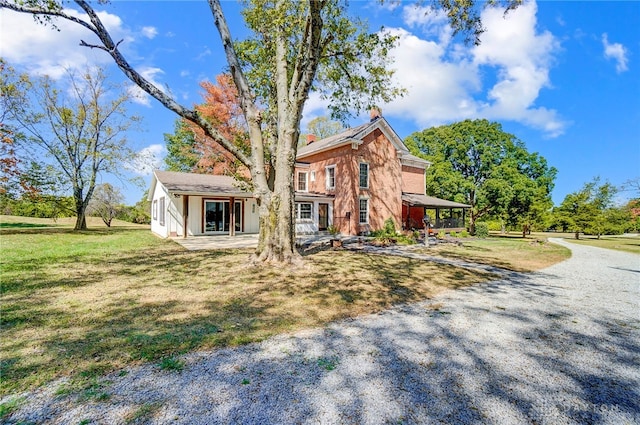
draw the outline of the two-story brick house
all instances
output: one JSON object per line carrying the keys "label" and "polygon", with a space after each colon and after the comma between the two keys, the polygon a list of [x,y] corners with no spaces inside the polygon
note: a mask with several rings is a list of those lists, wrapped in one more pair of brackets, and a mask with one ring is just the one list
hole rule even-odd
{"label": "two-story brick house", "polygon": [[[422,228],[426,208],[435,209],[438,220],[441,208],[463,210],[469,206],[425,196],[425,171],[430,164],[425,160],[412,155],[386,120],[376,111],[372,111],[370,122],[321,140],[309,135],[307,145],[299,148],[294,176],[296,185],[295,200],[296,233],[313,233],[326,230],[332,224],[344,235],[366,234],[370,231],[382,228],[385,220],[392,218],[397,225],[406,228]],[[225,176],[155,171],[153,176],[149,198],[152,202],[152,231],[164,237],[214,234],[257,233],[258,219],[255,202],[249,193],[241,189]],[[449,222],[446,227],[459,230],[462,219],[455,223]]]}
{"label": "two-story brick house", "polygon": [[344,234],[362,234],[382,227],[385,220],[391,217],[397,225],[403,224],[402,209],[402,193],[425,194],[425,170],[429,166],[428,162],[409,153],[407,148],[385,119],[375,113],[370,122],[316,142],[312,136],[308,138],[307,145],[298,149],[296,173],[296,193],[303,192],[333,196],[333,224]]}

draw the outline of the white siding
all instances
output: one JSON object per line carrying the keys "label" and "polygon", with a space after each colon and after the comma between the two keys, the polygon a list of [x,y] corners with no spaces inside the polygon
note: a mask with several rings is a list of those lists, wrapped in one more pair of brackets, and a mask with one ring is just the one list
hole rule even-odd
{"label": "white siding", "polygon": [[245,201],[244,206],[244,227],[244,233],[259,233],[259,221],[258,206],[255,199],[250,198]]}
{"label": "white siding", "polygon": [[[166,213],[166,210],[171,201],[168,193],[163,185],[158,182],[155,187],[151,206],[152,210],[151,231],[162,237],[166,237],[169,235],[167,226],[169,214]],[[161,211],[160,210],[160,200],[163,196],[165,199],[165,220],[164,225],[160,224]],[[155,210],[155,216],[153,215]]]}

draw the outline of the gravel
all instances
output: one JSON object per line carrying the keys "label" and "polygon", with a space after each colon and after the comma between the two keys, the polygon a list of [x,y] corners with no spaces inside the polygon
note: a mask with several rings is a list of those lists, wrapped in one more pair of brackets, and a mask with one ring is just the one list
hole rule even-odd
{"label": "gravel", "polygon": [[324,328],[277,336],[266,341],[234,349],[193,353],[183,357],[186,364],[181,372],[161,370],[154,365],[131,368],[126,375],[116,374],[105,378],[105,390],[112,396],[107,401],[83,401],[72,396],[55,397],[60,381],[23,396],[21,407],[7,419],[12,423],[26,422],[61,424],[95,423],[208,424],[294,424],[301,423],[326,424],[445,423],[468,424],[640,424],[640,256],[553,240],[572,249],[573,258],[533,274],[505,274],[502,280],[450,292],[426,302],[401,306],[381,313],[332,324]]}

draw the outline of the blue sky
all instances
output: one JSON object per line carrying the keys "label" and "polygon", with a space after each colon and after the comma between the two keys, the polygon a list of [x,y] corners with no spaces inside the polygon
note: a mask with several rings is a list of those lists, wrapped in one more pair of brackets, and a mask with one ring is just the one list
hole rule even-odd
{"label": "blue sky", "polygon": [[[527,3],[505,17],[501,11],[487,9],[482,13],[486,31],[479,47],[467,46],[454,38],[441,15],[428,14],[412,2],[388,2],[382,5],[376,2],[352,1],[349,8],[353,15],[368,19],[372,32],[384,28],[399,36],[399,44],[393,55],[397,81],[408,90],[408,95],[382,106],[383,114],[402,138],[428,127],[470,118],[484,118],[500,122],[504,129],[524,141],[529,151],[538,152],[559,170],[553,197],[555,204],[596,176],[617,185],[640,176],[640,2],[544,1]],[[123,39],[122,50],[132,65],[187,107],[201,101],[199,82],[224,71],[226,63],[207,3],[202,1],[114,1],[96,7],[117,40]],[[78,25],[59,22],[60,33],[38,25],[30,17],[3,10],[0,14],[0,55],[17,68],[36,74],[62,75],[64,67],[81,68],[89,64],[104,65],[114,79],[124,79],[105,52],[79,47],[79,39],[90,41],[94,38]],[[143,117],[142,132],[132,133],[130,139],[134,148],[160,161],[165,152],[163,134],[173,132],[175,116],[150,97],[139,94],[130,110]],[[224,2],[224,6],[235,39],[244,35],[237,2]],[[302,130],[310,119],[326,114],[325,103],[313,93],[306,107]],[[114,181],[124,190],[127,203],[132,204],[141,198],[144,189]],[[150,167],[138,165],[135,170],[148,181]],[[353,126],[363,122],[366,116],[352,119]],[[111,177],[103,176],[104,181],[112,181]]]}

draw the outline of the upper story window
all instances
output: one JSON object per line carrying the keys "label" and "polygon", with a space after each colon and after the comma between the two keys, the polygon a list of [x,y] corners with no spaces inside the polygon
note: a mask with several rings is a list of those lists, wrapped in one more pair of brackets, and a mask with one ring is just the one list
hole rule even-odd
{"label": "upper story window", "polygon": [[334,190],[335,188],[335,165],[330,166],[326,167],[326,189],[329,190]]}
{"label": "upper story window", "polygon": [[369,186],[369,164],[367,163],[360,163],[359,166],[359,184],[360,188],[368,188]]}
{"label": "upper story window", "polygon": [[307,180],[307,172],[298,172],[297,187],[298,191],[300,191],[304,192],[308,191]]}
{"label": "upper story window", "polygon": [[158,200],[153,200],[152,209],[152,217],[154,221],[156,221],[158,217]]}

